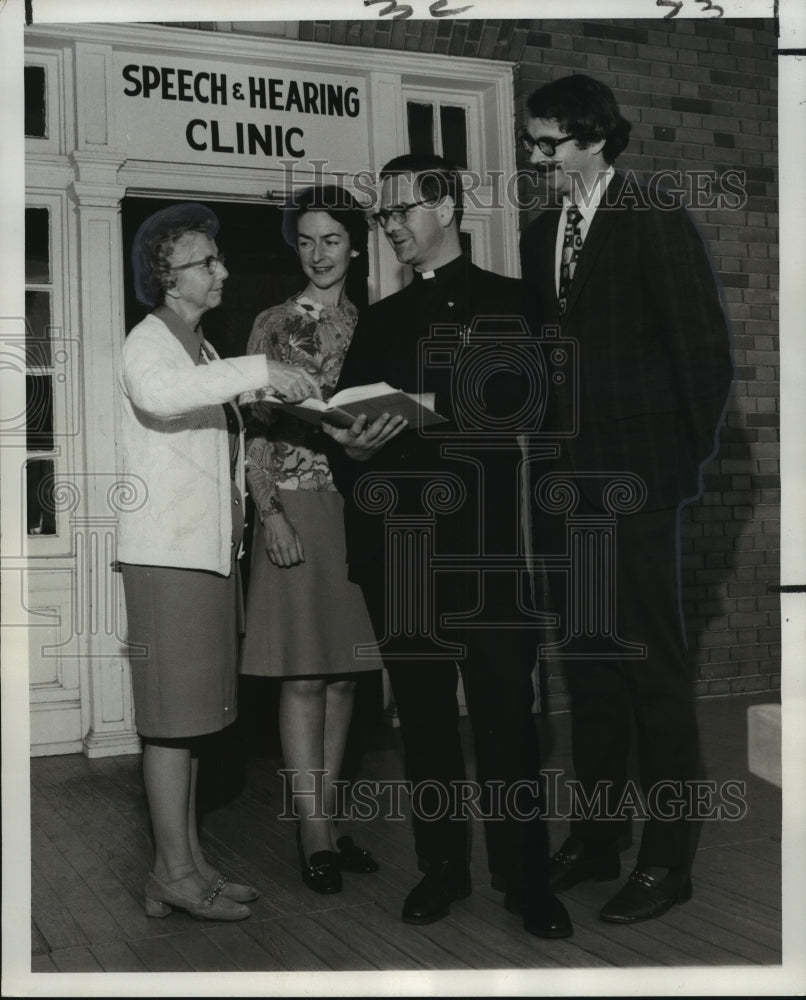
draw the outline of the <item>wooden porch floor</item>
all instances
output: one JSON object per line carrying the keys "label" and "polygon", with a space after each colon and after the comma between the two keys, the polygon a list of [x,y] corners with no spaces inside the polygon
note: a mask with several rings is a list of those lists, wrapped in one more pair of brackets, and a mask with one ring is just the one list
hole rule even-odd
{"label": "wooden porch floor", "polygon": [[[221,772],[238,775],[237,787],[225,795],[216,784],[216,769],[210,766],[202,836],[207,853],[222,869],[256,885],[262,893],[249,920],[236,924],[201,923],[178,911],[165,920],[148,919],[143,913],[142,886],[151,862],[150,835],[138,755],[90,760],[81,755],[32,759],[32,972],[299,972],[345,970],[585,970],[743,966],[775,966],[781,962],[781,791],[747,772],[746,708],[770,695],[702,700],[699,707],[705,775],[719,786],[725,780],[746,781],[747,814],[739,821],[703,822],[694,871],[694,899],[657,920],[626,928],[600,923],[596,913],[619,883],[582,884],[564,896],[576,930],[572,939],[546,943],[524,933],[518,919],[504,910],[501,895],[488,886],[481,833],[474,837],[473,895],[453,908],[449,918],[422,929],[402,924],[398,916],[404,895],[417,879],[408,822],[380,819],[352,823],[350,832],[380,860],[382,870],[374,876],[345,875],[345,891],[333,897],[317,896],[302,885],[296,864],[293,825],[276,819],[282,808],[281,763],[267,733],[277,729],[271,719],[264,719],[265,730],[248,732],[221,749]],[[357,773],[366,778],[402,778],[399,731],[383,727],[361,728],[355,732],[364,748]],[[543,719],[545,767],[570,769],[567,715]],[[564,838],[566,823],[551,822],[552,845]],[[635,837],[622,866],[627,874],[636,854]]]}

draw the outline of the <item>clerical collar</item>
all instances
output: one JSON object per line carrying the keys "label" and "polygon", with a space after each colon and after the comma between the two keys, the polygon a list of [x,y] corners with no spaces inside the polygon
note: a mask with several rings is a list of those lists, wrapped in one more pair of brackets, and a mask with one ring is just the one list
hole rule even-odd
{"label": "clerical collar", "polygon": [[163,304],[153,310],[153,315],[162,321],[179,341],[196,365],[201,360],[201,349],[204,338],[200,325],[194,330],[175,312],[167,306]]}
{"label": "clerical collar", "polygon": [[415,271],[415,280],[421,280],[428,281],[435,280],[439,282],[463,271],[469,265],[469,260],[462,253],[437,269],[429,271]]}

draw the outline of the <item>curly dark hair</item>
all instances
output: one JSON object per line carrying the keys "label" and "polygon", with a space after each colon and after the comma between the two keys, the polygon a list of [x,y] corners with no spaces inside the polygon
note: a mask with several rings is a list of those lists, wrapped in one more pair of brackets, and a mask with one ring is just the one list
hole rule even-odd
{"label": "curly dark hair", "polygon": [[173,255],[177,241],[190,232],[200,232],[212,241],[219,232],[220,225],[217,216],[207,206],[194,202],[184,202],[171,205],[153,214],[142,223],[134,238],[131,254],[135,294],[138,301],[152,308],[163,303],[166,289],[173,287],[176,279],[171,270]]}
{"label": "curly dark hair", "polygon": [[574,74],[549,83],[535,90],[526,101],[530,117],[556,121],[562,130],[576,138],[581,148],[604,139],[603,155],[607,163],[613,163],[628,144],[632,124],[622,116],[613,93],[607,85],[584,74]]}

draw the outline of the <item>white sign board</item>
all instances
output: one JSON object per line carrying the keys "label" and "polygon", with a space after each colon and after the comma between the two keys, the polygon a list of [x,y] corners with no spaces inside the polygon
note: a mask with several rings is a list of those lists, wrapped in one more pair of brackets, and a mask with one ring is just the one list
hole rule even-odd
{"label": "white sign board", "polygon": [[356,163],[369,163],[366,87],[363,78],[262,65],[218,62],[195,56],[168,56],[115,51],[114,101],[117,145],[129,158],[183,163],[276,168],[283,161],[327,161],[328,170],[354,171]]}

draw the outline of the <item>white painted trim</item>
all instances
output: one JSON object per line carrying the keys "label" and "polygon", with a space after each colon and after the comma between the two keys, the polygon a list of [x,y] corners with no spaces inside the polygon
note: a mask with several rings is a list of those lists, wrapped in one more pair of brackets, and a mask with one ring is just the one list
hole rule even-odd
{"label": "white painted trim", "polygon": [[47,137],[25,137],[26,155],[38,156],[50,153],[54,154],[63,153],[65,148],[65,127],[64,90],[60,84],[64,80],[62,51],[30,49],[25,51],[25,66],[42,66],[45,70],[45,114]]}
{"label": "white painted trim", "polygon": [[[49,214],[49,236],[50,278],[48,282],[26,282],[26,289],[50,291],[51,326],[61,331],[61,338],[54,337],[52,341],[53,376],[52,383],[54,446],[53,452],[26,452],[28,459],[52,459],[57,479],[68,474],[78,463],[82,445],[80,404],[81,398],[81,345],[74,326],[70,323],[68,285],[70,270],[68,202],[65,190],[29,190],[26,197],[26,208],[46,208]],[[56,535],[26,535],[27,556],[32,559],[70,555],[70,535],[67,511],[56,511]]]}
{"label": "white painted trim", "polygon": [[409,101],[432,105],[435,110],[435,126],[437,132],[441,132],[438,110],[443,105],[462,107],[466,111],[467,156],[470,169],[484,173],[486,169],[486,151],[484,141],[484,122],[481,96],[475,89],[470,90],[446,86],[435,87],[432,83],[429,87],[408,85],[403,87],[402,94],[405,114],[405,104]]}

